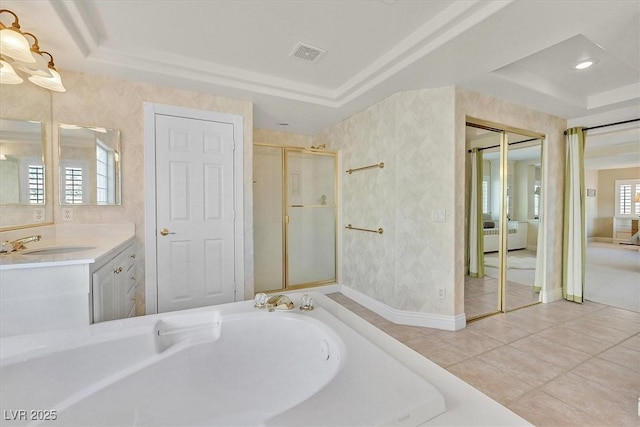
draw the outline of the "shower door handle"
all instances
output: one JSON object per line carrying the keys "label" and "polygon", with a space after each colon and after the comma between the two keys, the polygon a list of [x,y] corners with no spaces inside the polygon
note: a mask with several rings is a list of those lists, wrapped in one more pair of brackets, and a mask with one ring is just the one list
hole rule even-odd
{"label": "shower door handle", "polygon": [[177,234],[174,232],[170,232],[167,228],[163,228],[160,232],[161,235],[164,236],[168,235],[169,234]]}

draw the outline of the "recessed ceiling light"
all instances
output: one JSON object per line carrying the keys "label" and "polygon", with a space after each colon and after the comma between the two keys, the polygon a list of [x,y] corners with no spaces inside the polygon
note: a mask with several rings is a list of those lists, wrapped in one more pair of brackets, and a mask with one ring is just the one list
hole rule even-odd
{"label": "recessed ceiling light", "polygon": [[593,60],[584,60],[575,65],[575,67],[574,68],[578,70],[583,70],[588,68],[595,64],[595,61]]}
{"label": "recessed ceiling light", "polygon": [[281,122],[277,124],[280,126],[287,126],[290,124],[285,122]]}

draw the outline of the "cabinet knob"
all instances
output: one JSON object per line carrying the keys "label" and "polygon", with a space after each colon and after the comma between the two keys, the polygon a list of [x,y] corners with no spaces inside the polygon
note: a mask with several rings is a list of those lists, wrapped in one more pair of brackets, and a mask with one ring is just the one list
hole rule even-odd
{"label": "cabinet knob", "polygon": [[136,257],[135,253],[134,255],[133,253],[130,257],[133,259],[137,258]]}
{"label": "cabinet knob", "polygon": [[134,277],[133,275],[131,278],[132,281],[135,281],[136,279],[135,275]]}
{"label": "cabinet knob", "polygon": [[119,267],[115,269],[114,272],[116,274],[120,274],[122,271],[123,270],[122,267]]}
{"label": "cabinet knob", "polygon": [[131,299],[132,302],[135,302],[136,300],[135,296],[134,298],[133,296]]}

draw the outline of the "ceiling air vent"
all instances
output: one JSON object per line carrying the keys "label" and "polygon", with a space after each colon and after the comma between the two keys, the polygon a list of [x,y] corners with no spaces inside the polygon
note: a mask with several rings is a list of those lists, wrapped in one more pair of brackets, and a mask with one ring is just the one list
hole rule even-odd
{"label": "ceiling air vent", "polygon": [[290,56],[309,62],[313,62],[317,61],[320,57],[326,53],[326,50],[315,47],[302,43],[298,43],[290,54]]}

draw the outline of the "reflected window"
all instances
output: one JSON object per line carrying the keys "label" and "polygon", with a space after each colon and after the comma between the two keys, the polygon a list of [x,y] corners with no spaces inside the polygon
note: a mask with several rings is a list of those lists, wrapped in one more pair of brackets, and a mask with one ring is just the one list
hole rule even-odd
{"label": "reflected window", "polygon": [[640,215],[640,200],[636,200],[636,195],[640,193],[640,180],[616,180],[616,216],[629,216]]}
{"label": "reflected window", "polygon": [[482,181],[482,212],[483,214],[490,213],[489,210],[489,183],[486,179]]}
{"label": "reflected window", "polygon": [[114,154],[113,150],[107,149],[105,145],[98,139],[96,146],[96,175],[97,179],[96,183],[97,195],[97,204],[109,204],[114,202],[115,190],[115,178],[113,172],[115,170],[114,163]]}
{"label": "reflected window", "polygon": [[85,167],[81,164],[66,163],[62,167],[64,179],[63,189],[64,187],[64,204],[82,204],[86,196],[86,190]]}
{"label": "reflected window", "polygon": [[28,164],[28,182],[29,204],[40,204],[44,203],[44,166],[41,164]]}

